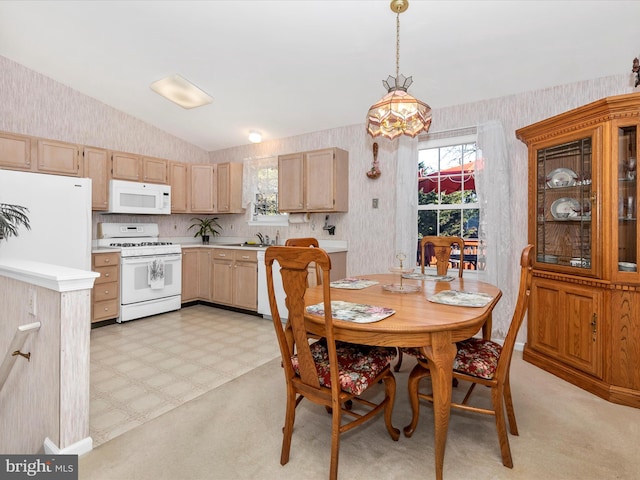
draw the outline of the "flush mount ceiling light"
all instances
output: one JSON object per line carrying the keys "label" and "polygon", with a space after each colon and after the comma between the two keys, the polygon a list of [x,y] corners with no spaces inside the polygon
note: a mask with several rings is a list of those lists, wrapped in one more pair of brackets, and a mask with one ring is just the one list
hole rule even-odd
{"label": "flush mount ceiling light", "polygon": [[408,0],[392,0],[390,4],[391,10],[396,13],[396,77],[389,76],[383,83],[388,92],[380,101],[370,107],[367,116],[367,131],[373,137],[381,136],[392,139],[402,135],[407,135],[413,138],[421,132],[427,132],[431,123],[431,108],[425,103],[408,94],[407,90],[412,83],[412,77],[407,78],[403,75],[399,74],[400,14],[408,9],[409,4]]}
{"label": "flush mount ceiling light", "polygon": [[160,95],[186,109],[190,109],[202,106],[212,102],[213,98],[203,91],[182,77],[176,74],[171,76],[166,77],[151,84],[150,88]]}
{"label": "flush mount ceiling light", "polygon": [[254,131],[250,131],[249,136],[248,138],[250,142],[255,143],[261,143],[262,139],[262,135],[260,132]]}

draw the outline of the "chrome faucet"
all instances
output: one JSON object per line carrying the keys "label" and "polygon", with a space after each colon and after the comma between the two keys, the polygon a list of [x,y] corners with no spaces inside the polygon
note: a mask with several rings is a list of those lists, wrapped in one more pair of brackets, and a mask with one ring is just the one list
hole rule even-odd
{"label": "chrome faucet", "polygon": [[264,244],[265,242],[264,236],[259,232],[255,235],[259,238],[260,242],[260,244]]}

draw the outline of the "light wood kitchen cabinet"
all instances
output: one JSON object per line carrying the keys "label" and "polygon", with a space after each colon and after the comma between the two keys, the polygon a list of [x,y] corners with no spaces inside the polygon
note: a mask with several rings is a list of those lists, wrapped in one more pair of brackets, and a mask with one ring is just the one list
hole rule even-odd
{"label": "light wood kitchen cabinet", "polygon": [[140,182],[142,177],[142,164],[141,157],[137,155],[121,152],[111,152],[112,170],[112,179]]}
{"label": "light wood kitchen cabinet", "polygon": [[196,213],[215,213],[216,194],[215,190],[216,180],[216,169],[215,165],[207,164],[190,164],[191,212]]}
{"label": "light wood kitchen cabinet", "polygon": [[189,211],[189,169],[188,164],[179,162],[169,162],[169,176],[171,188],[171,213],[185,213]]}
{"label": "light wood kitchen cabinet", "polygon": [[100,211],[108,209],[108,194],[110,171],[110,164],[107,150],[90,147],[84,147],[83,152],[83,176],[92,180],[92,210]]}
{"label": "light wood kitchen cabinet", "polygon": [[258,280],[257,275],[257,252],[253,251],[235,250],[234,261],[233,284],[233,305],[248,310],[257,311],[257,284]]}
{"label": "light wood kitchen cabinet", "polygon": [[220,249],[214,249],[211,259],[211,298],[214,303],[229,305],[233,305],[233,282],[234,250]]}
{"label": "light wood kitchen cabinet", "polygon": [[182,284],[181,303],[186,303],[199,300],[210,301],[210,262],[210,249],[198,248],[182,248]]}
{"label": "light wood kitchen cabinet", "polygon": [[[328,254],[331,261],[330,280],[332,281],[336,281],[347,277],[346,270],[346,260],[347,252],[335,252]],[[309,287],[313,287],[317,286],[316,266],[314,264],[309,266],[308,271],[308,283]]]}
{"label": "light wood kitchen cabinet", "polygon": [[199,256],[198,261],[199,266],[198,277],[198,297],[205,301],[211,301],[211,261],[212,253],[211,249],[205,248],[201,248],[198,253]]}
{"label": "light wood kitchen cabinet", "polygon": [[243,172],[243,163],[224,163],[217,165],[216,195],[217,199],[216,209],[217,213],[243,213],[244,211],[242,204]]}
{"label": "light wood kitchen cabinet", "polygon": [[211,298],[213,302],[257,312],[257,252],[252,250],[222,249],[212,249],[212,256],[211,285],[212,289]]}
{"label": "light wood kitchen cabinet", "polygon": [[278,156],[278,206],[280,211],[285,212],[348,212],[348,152],[337,148],[330,148],[314,151]]}
{"label": "light wood kitchen cabinet", "polygon": [[30,137],[4,132],[0,132],[0,167],[9,169],[26,170],[31,170],[32,166],[31,156],[32,154],[32,138]]}
{"label": "light wood kitchen cabinet", "polygon": [[634,93],[600,100],[516,131],[517,137],[527,144],[529,152],[529,240],[536,248],[524,359],[607,400],[640,408],[640,306],[640,273],[637,266],[640,253],[638,238],[638,201],[640,190],[637,173],[640,121],[640,94]]}
{"label": "light wood kitchen cabinet", "polygon": [[78,145],[42,139],[37,140],[37,171],[41,173],[71,176],[81,176],[80,149]]}
{"label": "light wood kitchen cabinet", "polygon": [[93,270],[101,275],[95,280],[92,292],[92,323],[117,318],[119,314],[120,264],[120,255],[117,251],[107,253],[96,253],[92,255],[92,260]]}
{"label": "light wood kitchen cabinet", "polygon": [[142,157],[142,182],[146,183],[169,184],[168,173],[168,166],[169,162],[167,160],[163,159],[148,157]]}
{"label": "light wood kitchen cabinet", "polygon": [[198,300],[198,250],[194,248],[182,248],[182,276],[181,283],[182,287],[181,294],[181,300],[182,304],[193,301]]}

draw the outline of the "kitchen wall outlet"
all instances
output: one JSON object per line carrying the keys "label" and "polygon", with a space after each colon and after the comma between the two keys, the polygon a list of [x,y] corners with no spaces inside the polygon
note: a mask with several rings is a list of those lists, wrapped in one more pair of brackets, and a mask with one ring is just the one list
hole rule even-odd
{"label": "kitchen wall outlet", "polygon": [[373,198],[372,201],[372,207],[374,208],[378,208],[379,199],[377,198]]}
{"label": "kitchen wall outlet", "polygon": [[37,311],[36,290],[32,288],[31,288],[28,293],[28,313],[33,316],[37,316]]}

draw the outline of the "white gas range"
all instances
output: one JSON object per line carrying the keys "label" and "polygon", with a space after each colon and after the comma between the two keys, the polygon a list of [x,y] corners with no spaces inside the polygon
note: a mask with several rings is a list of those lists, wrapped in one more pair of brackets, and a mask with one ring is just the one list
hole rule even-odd
{"label": "white gas range", "polygon": [[138,224],[98,223],[97,247],[119,248],[121,257],[120,274],[120,314],[117,321],[122,322],[174,310],[181,309],[181,271],[182,253],[179,245],[159,241],[159,229],[157,224]]}

